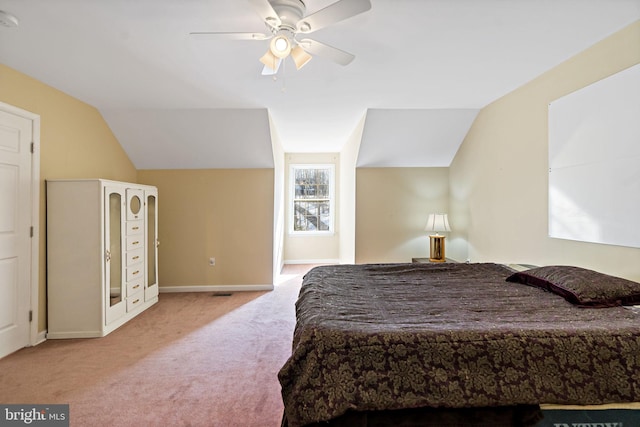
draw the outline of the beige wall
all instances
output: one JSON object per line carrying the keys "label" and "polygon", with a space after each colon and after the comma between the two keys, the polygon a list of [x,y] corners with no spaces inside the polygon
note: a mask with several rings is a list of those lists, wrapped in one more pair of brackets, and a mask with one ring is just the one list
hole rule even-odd
{"label": "beige wall", "polygon": [[[159,274],[160,286],[242,285],[273,285],[274,169],[209,169],[205,170],[138,170],[139,183],[158,186],[159,240]],[[215,257],[216,265],[212,267],[208,263],[209,257]]]}
{"label": "beige wall", "polygon": [[448,168],[357,168],[356,173],[356,248],[355,263],[398,262],[411,262],[412,257],[429,257],[429,239],[424,229],[429,213],[446,212],[448,208],[449,192]]}
{"label": "beige wall", "polygon": [[547,221],[548,141],[547,107],[552,101],[640,62],[640,20],[632,25],[600,42],[483,109],[478,116],[450,167],[452,221],[456,224],[457,232],[468,238],[468,254],[472,261],[520,262],[540,265],[555,264],[573,264],[640,281],[640,249],[569,241],[549,238]]}
{"label": "beige wall", "polygon": [[[285,158],[285,216],[284,225],[285,229],[284,250],[284,263],[299,263],[338,262],[340,255],[340,242],[341,222],[339,218],[341,186],[339,162],[340,154],[330,153],[310,154],[304,153],[286,153]],[[291,164],[335,164],[335,199],[334,210],[336,214],[334,218],[335,234],[316,236],[302,235],[292,235],[289,231],[290,227],[291,201],[289,174]]]}
{"label": "beige wall", "polygon": [[136,171],[133,165],[97,110],[93,107],[55,89],[10,68],[0,64],[0,101],[40,115],[41,123],[40,172],[40,199],[39,286],[38,331],[46,330],[46,273],[45,242],[45,204],[44,183],[45,179],[64,178],[99,178],[136,182]]}

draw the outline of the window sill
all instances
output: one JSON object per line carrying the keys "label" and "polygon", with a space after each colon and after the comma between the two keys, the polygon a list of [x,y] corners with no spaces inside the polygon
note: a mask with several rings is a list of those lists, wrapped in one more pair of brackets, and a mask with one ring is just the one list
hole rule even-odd
{"label": "window sill", "polygon": [[309,231],[309,232],[298,231],[298,232],[289,231],[288,234],[289,237],[331,237],[335,236],[336,233],[334,231],[318,232]]}

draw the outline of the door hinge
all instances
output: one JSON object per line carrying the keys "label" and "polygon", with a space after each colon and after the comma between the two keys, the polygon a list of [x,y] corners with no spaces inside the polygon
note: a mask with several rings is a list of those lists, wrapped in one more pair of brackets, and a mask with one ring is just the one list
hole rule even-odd
{"label": "door hinge", "polygon": [[35,153],[35,144],[33,141],[30,146],[30,149],[31,153]]}
{"label": "door hinge", "polygon": [[34,228],[32,225],[30,228],[30,237],[32,238],[34,235]]}
{"label": "door hinge", "polygon": [[32,322],[33,320],[33,312],[31,309],[29,312],[29,322]]}

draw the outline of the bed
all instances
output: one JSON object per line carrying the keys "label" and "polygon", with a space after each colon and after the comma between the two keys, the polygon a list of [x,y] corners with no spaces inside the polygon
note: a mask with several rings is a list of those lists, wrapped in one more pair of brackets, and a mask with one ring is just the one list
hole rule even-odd
{"label": "bed", "polygon": [[294,333],[292,354],[279,372],[284,408],[282,426],[354,426],[535,425],[541,416],[539,403],[588,405],[640,401],[640,313],[631,305],[640,303],[640,284],[576,267],[550,266],[517,272],[507,266],[490,263],[465,264],[443,263],[439,264],[383,264],[318,266],[305,275],[296,306],[297,321]]}

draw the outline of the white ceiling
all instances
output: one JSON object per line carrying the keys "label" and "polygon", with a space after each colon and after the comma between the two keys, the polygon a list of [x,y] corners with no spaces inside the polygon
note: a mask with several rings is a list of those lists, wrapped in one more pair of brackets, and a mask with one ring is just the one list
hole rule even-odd
{"label": "white ceiling", "polygon": [[[634,21],[640,19],[640,0],[371,0],[371,11],[313,33],[311,37],[355,54],[357,58],[345,68],[317,57],[298,72],[290,61],[277,79],[261,76],[259,58],[266,50],[268,41],[205,41],[189,38],[189,31],[264,31],[264,26],[247,0],[0,0],[0,8],[21,20],[18,28],[0,28],[0,58],[2,63],[46,83],[98,108],[138,168],[257,167],[272,163],[269,127],[269,114],[286,152],[338,152],[370,108],[363,134],[361,164],[377,164],[376,158],[395,157],[391,165],[403,165],[407,159],[419,157],[430,166],[428,158],[438,158],[439,163],[450,161],[469,126],[468,115]],[[406,155],[397,156],[397,143],[412,133],[425,135],[424,144],[405,141]],[[335,0],[305,0],[309,14],[330,4]],[[443,113],[455,115],[450,133],[438,118]],[[440,129],[426,129],[425,123],[440,124]],[[419,114],[393,110],[423,110]],[[447,154],[429,155],[435,149]]]}

